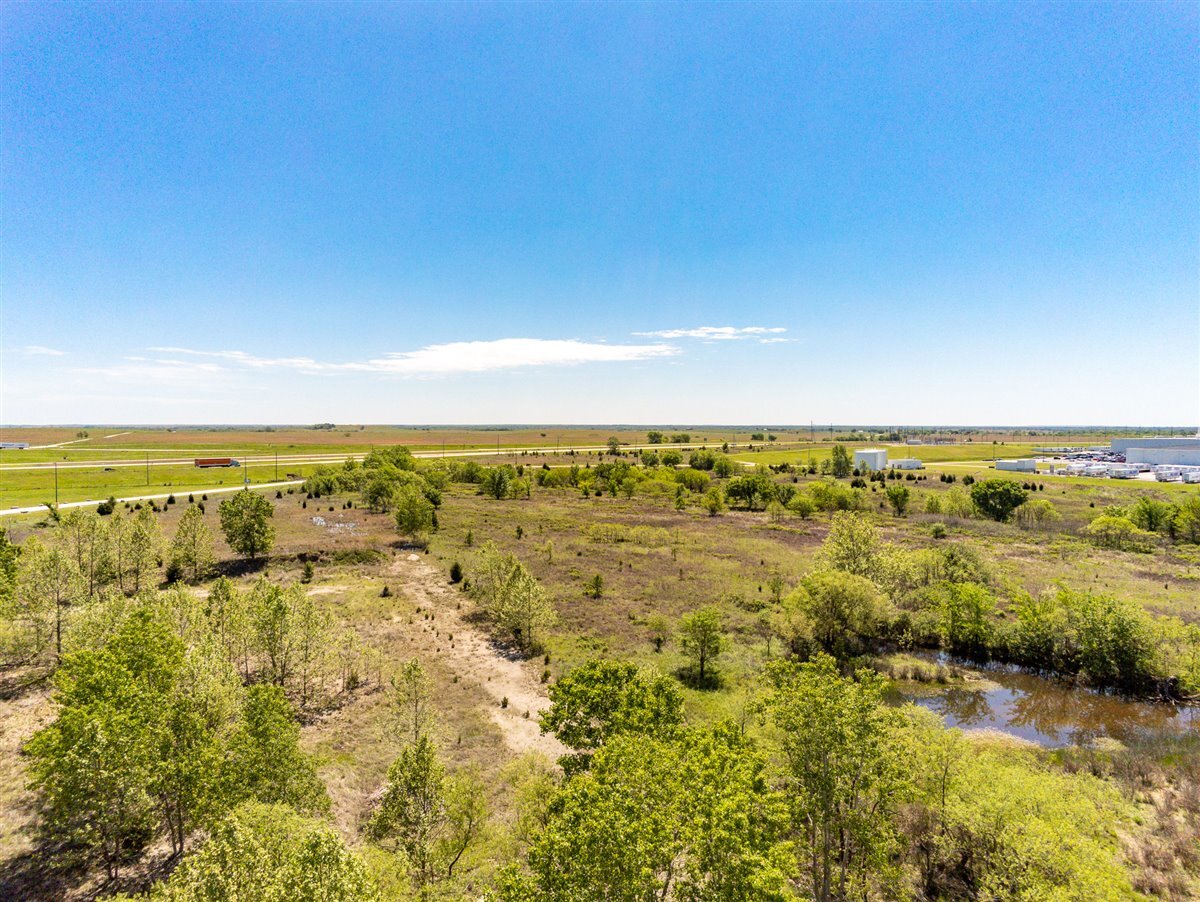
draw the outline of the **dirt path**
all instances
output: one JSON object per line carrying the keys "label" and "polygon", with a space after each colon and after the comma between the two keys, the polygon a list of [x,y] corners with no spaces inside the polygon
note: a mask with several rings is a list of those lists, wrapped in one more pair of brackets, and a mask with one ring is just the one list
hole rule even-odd
{"label": "dirt path", "polygon": [[[446,584],[445,575],[416,554],[399,556],[390,571],[402,579],[401,591],[417,606],[433,615],[433,619],[421,621],[421,636],[413,638],[423,654],[436,655],[442,663],[465,680],[480,687],[492,703],[488,716],[500,730],[508,747],[517,755],[534,750],[555,759],[568,751],[553,735],[540,733],[539,714],[549,706],[545,685],[539,682],[540,662],[525,662],[509,655],[478,628],[468,622],[458,606],[467,604],[464,596]],[[507,707],[500,707],[507,697]]]}

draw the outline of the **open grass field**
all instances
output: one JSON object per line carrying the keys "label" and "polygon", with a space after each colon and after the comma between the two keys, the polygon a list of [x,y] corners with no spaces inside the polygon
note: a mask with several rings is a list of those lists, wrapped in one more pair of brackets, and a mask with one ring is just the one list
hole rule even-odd
{"label": "open grass field", "polygon": [[[353,495],[310,499],[293,487],[267,492],[279,536],[269,559],[256,567],[241,565],[220,536],[216,498],[203,516],[216,538],[217,565],[245,590],[262,574],[282,585],[300,581],[306,560],[316,566],[306,591],[343,628],[351,630],[371,649],[383,682],[407,659],[420,659],[430,676],[437,713],[435,729],[448,767],[473,769],[484,781],[493,824],[454,879],[438,884],[438,898],[475,898],[491,883],[500,865],[522,852],[512,831],[517,812],[509,780],[521,760],[553,761],[563,748],[537,728],[538,713],[548,705],[547,683],[596,656],[627,659],[669,674],[682,672],[687,659],[673,634],[659,651],[652,641],[656,618],[671,623],[702,605],[715,605],[724,615],[729,643],[719,662],[720,689],[681,688],[687,722],[700,725],[725,717],[758,732],[754,705],[764,668],[782,653],[769,628],[772,574],[791,587],[813,568],[830,527],[829,515],[772,517],[764,512],[732,511],[710,518],[694,503],[678,511],[668,486],[647,481],[633,497],[583,497],[577,489],[535,489],[529,499],[495,501],[469,485],[449,484],[427,550],[411,549],[397,536],[391,516],[347,506]],[[1053,482],[1041,493],[1062,515],[1048,530],[922,514],[924,497],[953,490],[928,471],[912,483],[914,513],[899,519],[883,510],[882,490],[868,494],[867,516],[884,541],[907,551],[959,545],[976,553],[1000,592],[1038,592],[1056,585],[1115,593],[1153,612],[1200,625],[1200,546],[1163,545],[1147,555],[1098,548],[1078,538],[1077,532],[1104,504],[1125,504],[1160,487],[1089,481]],[[332,799],[332,822],[348,845],[360,852],[389,898],[406,898],[407,882],[394,859],[365,841],[363,830],[398,748],[386,729],[391,714],[386,694],[369,674],[366,685],[303,717],[302,738]],[[39,859],[36,806],[19,752],[22,742],[54,716],[45,680],[23,684],[13,670],[0,709],[3,731],[0,789],[0,887],[28,889]],[[452,564],[460,563],[469,579],[487,542],[516,555],[548,592],[558,616],[536,656],[523,657],[494,637],[470,598],[447,580]],[[91,870],[64,876],[28,898],[90,898],[103,884]],[[52,534],[42,515],[21,515],[5,521],[15,542]],[[1154,808],[1146,802],[1140,827],[1128,826],[1133,845],[1156,841]],[[173,533],[188,502],[183,495],[157,515],[167,537]],[[131,881],[148,879],[166,852],[158,847],[129,875]],[[923,660],[892,655],[878,666],[920,671]],[[981,747],[1011,747],[1011,737],[982,734],[971,740]],[[151,469],[155,478],[185,479],[189,470]],[[589,597],[584,584],[598,574],[604,583],[599,597]],[[516,460],[530,464],[558,458],[529,455]],[[945,526],[945,538],[934,538],[933,524]],[[221,471],[227,481],[241,478],[239,471]]]}

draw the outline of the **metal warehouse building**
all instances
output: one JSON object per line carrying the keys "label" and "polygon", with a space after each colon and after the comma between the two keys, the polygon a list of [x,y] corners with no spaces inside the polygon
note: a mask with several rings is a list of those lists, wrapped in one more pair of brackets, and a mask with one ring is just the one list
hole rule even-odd
{"label": "metal warehouse building", "polygon": [[855,468],[861,470],[866,469],[877,471],[886,469],[888,461],[888,453],[886,449],[863,449],[854,451],[853,460]]}
{"label": "metal warehouse building", "polygon": [[1128,461],[1130,449],[1178,450],[1182,451],[1191,450],[1200,451],[1200,436],[1196,437],[1167,437],[1145,438],[1125,438],[1113,439],[1111,443],[1111,450],[1115,453],[1125,454]]}
{"label": "metal warehouse building", "polygon": [[1143,446],[1129,447],[1125,452],[1126,461],[1131,464],[1166,465],[1200,466],[1200,442],[1194,442],[1191,447],[1184,446],[1176,447],[1147,447]]}
{"label": "metal warehouse building", "polygon": [[995,466],[997,470],[1003,470],[1023,472],[1037,472],[1036,459],[1030,458],[1028,459],[1003,459],[997,460]]}

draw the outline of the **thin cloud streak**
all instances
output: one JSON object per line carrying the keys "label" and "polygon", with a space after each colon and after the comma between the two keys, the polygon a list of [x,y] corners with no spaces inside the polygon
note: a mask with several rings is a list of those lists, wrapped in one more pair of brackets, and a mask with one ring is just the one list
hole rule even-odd
{"label": "thin cloud streak", "polygon": [[739,340],[787,332],[785,327],[760,327],[704,326],[693,328],[664,330],[632,333],[640,337],[653,337],[667,339],[691,338],[709,341]]}
{"label": "thin cloud streak", "polygon": [[57,357],[64,356],[66,352],[56,349],[39,345],[27,345],[20,350],[26,356],[42,356]]}
{"label": "thin cloud streak", "polygon": [[[679,348],[665,343],[645,344],[611,344],[570,339],[555,340],[522,338],[507,338],[498,340],[458,342],[430,345],[414,351],[389,353],[369,360],[338,363],[319,361],[309,357],[266,358],[235,350],[207,351],[176,347],[152,347],[153,352],[218,360],[234,366],[255,369],[279,369],[311,374],[344,373],[355,372],[417,377],[449,375],[543,366],[572,366],[590,363],[630,362],[674,357],[681,353]],[[160,360],[155,363],[172,366],[180,361]]]}

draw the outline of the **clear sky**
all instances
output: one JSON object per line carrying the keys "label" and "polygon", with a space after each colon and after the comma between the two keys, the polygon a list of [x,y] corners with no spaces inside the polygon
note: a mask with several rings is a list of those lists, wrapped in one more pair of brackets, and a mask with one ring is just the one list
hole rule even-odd
{"label": "clear sky", "polygon": [[593,422],[1040,424],[1195,424],[1200,407],[1200,4],[841,4],[23,4],[0,5],[2,89],[0,191],[0,423]]}

